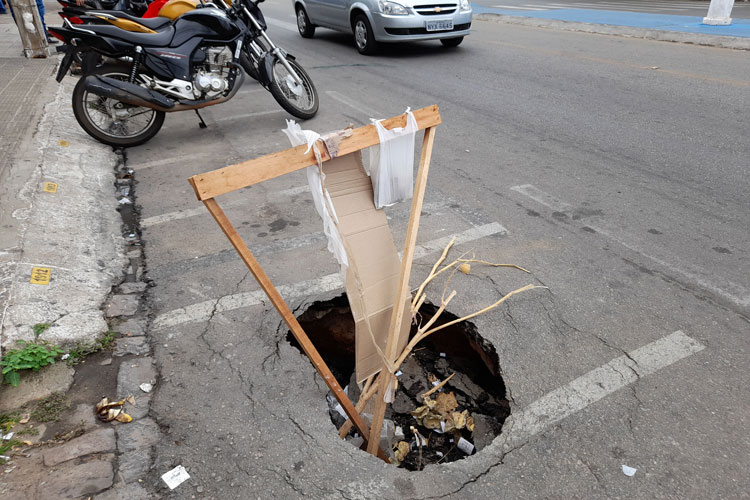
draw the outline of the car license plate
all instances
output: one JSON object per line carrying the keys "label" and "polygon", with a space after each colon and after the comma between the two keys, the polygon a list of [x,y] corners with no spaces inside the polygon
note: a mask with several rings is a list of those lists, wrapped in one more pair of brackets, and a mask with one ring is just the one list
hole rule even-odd
{"label": "car license plate", "polygon": [[430,32],[433,31],[445,31],[453,29],[453,24],[452,20],[445,20],[441,21],[430,21],[426,22],[426,31]]}

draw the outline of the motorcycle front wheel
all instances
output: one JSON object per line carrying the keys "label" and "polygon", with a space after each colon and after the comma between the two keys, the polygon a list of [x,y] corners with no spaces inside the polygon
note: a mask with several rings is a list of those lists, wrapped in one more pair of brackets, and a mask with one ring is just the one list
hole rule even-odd
{"label": "motorcycle front wheel", "polygon": [[123,65],[107,65],[100,67],[94,68],[79,79],[73,91],[72,104],[74,114],[80,126],[91,136],[102,143],[115,147],[130,147],[142,144],[151,139],[162,127],[165,117],[165,112],[123,103],[113,99],[104,97],[88,92],[85,87],[85,78],[89,75],[101,75],[124,81],[129,79],[130,67]]}
{"label": "motorcycle front wheel", "polygon": [[273,80],[269,86],[269,90],[277,102],[288,112],[299,119],[306,120],[314,117],[318,110],[319,104],[317,91],[312,81],[303,68],[294,60],[290,58],[286,60],[303,83],[299,85],[285,67],[282,62],[276,59],[273,65]]}

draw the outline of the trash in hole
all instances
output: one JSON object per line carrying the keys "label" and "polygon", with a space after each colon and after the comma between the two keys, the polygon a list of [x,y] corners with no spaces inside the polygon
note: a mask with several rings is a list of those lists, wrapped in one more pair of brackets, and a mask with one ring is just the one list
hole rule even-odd
{"label": "trash in hole", "polygon": [[[480,336],[473,322],[462,322],[445,328],[426,339],[408,355],[401,367],[394,401],[386,410],[384,430],[381,434],[381,448],[391,452],[391,459],[401,467],[412,471],[423,470],[426,465],[446,463],[462,459],[483,449],[501,432],[503,422],[511,414],[494,347]],[[298,320],[342,387],[347,385],[350,398],[356,402],[361,396],[361,387],[355,382],[355,328],[347,297],[342,295],[331,300],[311,304]],[[339,412],[336,400],[329,394],[329,416],[338,430],[347,418]],[[424,321],[428,321],[439,308],[427,302],[419,309]],[[345,437],[353,446],[360,447],[363,441],[352,429]],[[436,325],[447,323],[458,317],[448,312],[443,312]],[[374,409],[374,399],[361,413],[367,422]],[[287,338],[291,344],[299,348],[290,333]],[[388,431],[388,420],[393,424]]]}

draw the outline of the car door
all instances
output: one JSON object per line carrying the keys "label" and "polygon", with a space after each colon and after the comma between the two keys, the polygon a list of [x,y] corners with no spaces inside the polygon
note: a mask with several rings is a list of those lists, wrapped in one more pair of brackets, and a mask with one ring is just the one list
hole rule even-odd
{"label": "car door", "polygon": [[350,24],[348,18],[348,11],[351,0],[317,0],[319,3],[321,24],[327,24],[335,28],[346,31],[350,29]]}

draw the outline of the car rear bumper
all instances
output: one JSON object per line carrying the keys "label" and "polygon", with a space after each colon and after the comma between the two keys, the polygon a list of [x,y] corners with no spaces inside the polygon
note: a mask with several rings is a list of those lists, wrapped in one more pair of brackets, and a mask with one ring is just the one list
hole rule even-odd
{"label": "car rear bumper", "polygon": [[[472,11],[445,16],[423,16],[419,15],[399,16],[387,16],[376,12],[372,13],[374,20],[373,28],[375,39],[379,42],[391,42],[440,39],[457,37],[470,35],[472,16]],[[450,19],[453,23],[453,30],[447,31],[426,31],[426,21],[442,21]]]}

